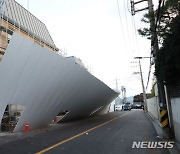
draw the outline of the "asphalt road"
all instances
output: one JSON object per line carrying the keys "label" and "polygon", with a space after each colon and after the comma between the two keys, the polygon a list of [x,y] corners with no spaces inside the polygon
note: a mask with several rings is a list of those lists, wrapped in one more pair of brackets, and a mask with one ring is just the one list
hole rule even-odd
{"label": "asphalt road", "polygon": [[158,138],[155,130],[153,125],[149,118],[144,112],[143,110],[133,110],[131,111],[120,111],[104,115],[78,121],[56,125],[54,128],[42,130],[38,132],[34,131],[27,134],[25,133],[18,136],[18,134],[13,138],[15,139],[8,142],[7,143],[8,137],[4,137],[4,145],[2,142],[3,138],[1,138],[0,143],[0,154],[25,154],[38,153],[61,154],[145,154],[168,154],[169,150],[164,148],[164,149],[155,148],[151,149],[147,148],[132,148],[133,142],[144,141],[161,141],[162,139]]}

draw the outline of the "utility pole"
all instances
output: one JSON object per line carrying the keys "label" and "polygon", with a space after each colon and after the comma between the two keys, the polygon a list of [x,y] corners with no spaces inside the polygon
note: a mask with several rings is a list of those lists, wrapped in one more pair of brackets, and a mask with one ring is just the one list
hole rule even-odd
{"label": "utility pole", "polygon": [[144,110],[147,111],[147,104],[146,91],[145,90],[143,77],[142,72],[141,61],[140,60],[144,58],[151,58],[149,57],[136,57],[134,58],[139,60],[139,65],[141,80],[142,88],[143,92],[144,106]]}
{"label": "utility pole", "polygon": [[116,78],[115,81],[116,86],[116,90],[119,90],[118,83],[119,83],[119,79]]}
{"label": "utility pole", "polygon": [[[141,3],[143,1],[147,1],[148,5],[148,9],[150,17],[150,25],[151,41],[151,55],[153,55],[154,59],[156,59],[156,55],[159,49],[157,33],[156,34],[156,29],[157,23],[155,21],[154,13],[153,4],[152,0],[143,0],[138,2]],[[159,80],[157,77],[158,96],[160,109],[160,115],[163,115],[163,112],[166,112],[167,110],[168,101],[166,102],[167,99],[165,99],[165,93],[167,92],[165,88],[164,90],[164,83],[160,81]],[[134,0],[130,0],[131,2],[131,14],[134,15],[136,14],[134,13],[139,11],[136,11],[134,6],[137,2],[135,4]],[[166,127],[168,124],[167,122]],[[160,119],[163,120],[163,119],[164,118]],[[162,124],[163,128],[165,125],[163,126]],[[143,10],[145,9],[140,9]],[[168,111],[169,113],[169,108]],[[160,1],[159,2],[160,4]],[[155,64],[156,66],[156,63]]]}
{"label": "utility pole", "polygon": [[116,78],[116,88],[118,91],[118,82]]}
{"label": "utility pole", "polygon": [[157,33],[153,30],[155,30],[155,20],[154,13],[153,4],[152,0],[148,0],[148,8],[150,16],[150,30],[152,34],[151,39],[151,54],[152,52],[153,56],[156,56],[156,54],[159,49],[157,37]]}
{"label": "utility pole", "polygon": [[[159,48],[158,44],[157,33],[155,31],[155,20],[154,13],[153,4],[152,0],[142,0],[135,2],[133,1],[135,0],[130,0],[131,4],[131,14],[134,15],[135,15],[135,13],[140,11],[148,9],[148,11],[150,15],[150,31],[152,35],[151,36],[151,54],[152,54],[155,59],[156,57],[156,53],[158,52]],[[164,101],[165,103],[165,97],[163,83],[159,82],[158,78],[157,78],[158,94],[159,102],[160,106],[164,108],[165,104]],[[137,10],[135,10],[135,5],[146,1],[147,1],[148,7]]]}
{"label": "utility pole", "polygon": [[123,86],[121,86],[121,90],[122,94],[123,104],[127,103],[126,102],[126,88]]}
{"label": "utility pole", "polygon": [[135,0],[130,0],[131,6],[131,12],[132,16],[135,15],[136,12],[141,12],[139,11],[147,10],[149,7],[144,8],[136,10],[135,9],[135,5],[146,1],[148,0],[142,0],[135,2],[133,1]]}
{"label": "utility pole", "polygon": [[[151,54],[152,52],[155,57],[155,55],[158,50],[158,44],[157,35],[158,34],[154,33],[155,23],[154,13],[153,4],[152,0],[142,0],[134,2],[134,0],[130,0],[131,6],[131,12],[132,16],[134,16],[136,12],[145,11],[143,10],[148,10],[148,11],[150,15],[150,30],[152,35],[151,38]],[[144,2],[147,1],[148,7],[142,8],[137,10],[135,9],[135,5],[140,3]]]}
{"label": "utility pole", "polygon": [[[114,110],[115,112],[116,110],[116,105],[120,104],[119,103],[119,96],[115,99]],[[115,81],[116,86],[116,90],[120,93],[118,86],[118,81],[120,80],[116,78]]]}

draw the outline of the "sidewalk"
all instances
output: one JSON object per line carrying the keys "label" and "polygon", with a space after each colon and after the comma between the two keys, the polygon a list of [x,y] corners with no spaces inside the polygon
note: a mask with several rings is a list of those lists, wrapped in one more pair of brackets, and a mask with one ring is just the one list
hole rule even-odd
{"label": "sidewalk", "polygon": [[175,143],[173,149],[168,149],[171,154],[179,154],[180,152],[180,144],[174,139],[176,138],[172,138],[171,135],[172,134],[169,134],[168,130],[162,129],[160,122],[154,118],[151,114],[151,113],[148,112],[146,113],[149,118],[151,121],[156,131],[159,138],[170,141],[174,141]]}

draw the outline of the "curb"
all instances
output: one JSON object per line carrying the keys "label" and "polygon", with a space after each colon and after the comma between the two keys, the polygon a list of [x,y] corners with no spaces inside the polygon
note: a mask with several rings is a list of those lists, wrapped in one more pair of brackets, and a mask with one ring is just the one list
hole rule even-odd
{"label": "curb", "polygon": [[160,122],[159,122],[148,112],[146,112],[146,114],[152,123],[156,131],[157,135],[161,138],[166,138],[168,137],[164,135],[166,134],[164,133],[162,128],[161,127]]}
{"label": "curb", "polygon": [[153,117],[154,116],[150,114],[152,113],[146,112],[146,114],[151,121],[159,137],[166,140],[170,140],[174,141],[174,145],[173,149],[168,149],[170,153],[171,154],[179,154],[180,152],[180,144],[178,143],[177,142],[173,137],[173,139],[171,138],[169,133],[161,127],[161,126],[160,122]]}

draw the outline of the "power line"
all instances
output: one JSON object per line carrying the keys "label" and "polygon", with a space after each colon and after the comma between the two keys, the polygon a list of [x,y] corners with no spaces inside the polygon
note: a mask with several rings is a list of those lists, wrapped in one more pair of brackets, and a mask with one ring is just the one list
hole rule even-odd
{"label": "power line", "polygon": [[[138,52],[139,50],[139,45],[137,37],[137,30],[134,17],[133,15],[131,18],[131,25],[132,23],[131,27],[132,25],[132,30],[134,33],[133,34],[133,38],[134,42],[136,45]],[[127,0],[127,9],[130,14],[131,12],[129,9],[129,4],[128,6],[129,2]]]}
{"label": "power line", "polygon": [[[134,31],[133,35],[134,39],[134,43],[136,44],[138,52],[139,50],[139,46],[137,36],[137,30],[134,17],[133,15],[131,18],[131,22],[132,26],[131,24],[132,28],[133,33]],[[127,9],[130,14],[131,12],[129,9],[129,5],[128,4],[129,4],[127,0],[127,8]]]}
{"label": "power line", "polygon": [[135,39],[138,51],[139,51],[139,46],[137,36],[137,30],[135,22],[134,17],[132,17],[132,24],[134,29],[135,35]]}
{"label": "power line", "polygon": [[[126,11],[127,13],[126,9],[127,9],[125,4],[125,0],[123,0],[124,4],[124,10],[125,14],[126,24],[127,32],[129,32],[128,24],[127,19],[127,15]],[[129,33],[127,33],[128,39],[129,40],[130,40]]]}
{"label": "power line", "polygon": [[126,39],[125,36],[122,22],[121,18],[121,14],[119,6],[119,1],[117,0],[117,5],[119,17],[120,22],[123,35],[124,40],[127,47]]}
{"label": "power line", "polygon": [[128,6],[129,2],[127,0],[127,9],[130,14],[131,12],[129,9],[129,4]]}

